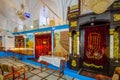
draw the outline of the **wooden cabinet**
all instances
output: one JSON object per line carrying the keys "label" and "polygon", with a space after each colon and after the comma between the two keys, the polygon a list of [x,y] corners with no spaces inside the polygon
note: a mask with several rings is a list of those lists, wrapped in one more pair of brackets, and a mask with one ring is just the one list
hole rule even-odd
{"label": "wooden cabinet", "polygon": [[77,56],[69,55],[69,64],[70,62],[69,68],[75,70],[79,70],[82,64],[81,65],[82,62],[79,56]]}
{"label": "wooden cabinet", "polygon": [[113,61],[109,61],[109,76],[113,76],[115,68],[120,66],[120,61],[118,62]]}
{"label": "wooden cabinet", "polygon": [[22,36],[15,36],[15,48],[24,48],[24,37]]}

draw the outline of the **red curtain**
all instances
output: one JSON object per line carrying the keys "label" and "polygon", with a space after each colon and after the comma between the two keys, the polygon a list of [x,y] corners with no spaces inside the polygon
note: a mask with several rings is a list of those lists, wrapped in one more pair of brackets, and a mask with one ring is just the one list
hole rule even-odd
{"label": "red curtain", "polygon": [[106,36],[108,32],[107,33],[107,29],[108,31],[107,26],[96,26],[92,27],[86,27],[85,30],[85,41],[84,45],[85,43],[84,51],[84,55],[83,59],[84,65],[93,67],[100,68],[99,66],[103,66],[102,67],[107,63],[105,63],[106,61]]}
{"label": "red curtain", "polygon": [[36,58],[37,58],[42,55],[47,55],[48,52],[51,51],[51,34],[44,34],[40,35],[35,35],[35,54]]}

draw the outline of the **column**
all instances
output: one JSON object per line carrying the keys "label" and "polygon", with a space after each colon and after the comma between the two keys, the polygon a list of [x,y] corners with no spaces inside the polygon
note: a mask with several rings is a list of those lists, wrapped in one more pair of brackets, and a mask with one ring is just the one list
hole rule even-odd
{"label": "column", "polygon": [[79,55],[79,32],[77,32],[77,55]]}
{"label": "column", "polygon": [[113,55],[114,43],[114,34],[113,36],[114,32],[114,29],[110,29],[109,31],[110,37],[110,59],[113,59]]}
{"label": "column", "polygon": [[52,57],[54,54],[54,32],[55,28],[53,27],[51,32],[52,36]]}
{"label": "column", "polygon": [[72,51],[72,34],[73,33],[69,32],[69,52],[71,55]]}
{"label": "column", "polygon": [[26,48],[26,35],[24,35],[24,48]]}
{"label": "column", "polygon": [[35,44],[36,40],[35,42],[35,33],[33,33],[34,38],[33,36],[34,39],[33,44],[34,44],[33,47],[33,52],[35,58],[35,46],[36,48]]}
{"label": "column", "polygon": [[114,51],[113,49],[114,53],[115,62],[118,62],[119,56],[119,33],[118,32],[114,32],[114,42],[113,40],[114,44]]}

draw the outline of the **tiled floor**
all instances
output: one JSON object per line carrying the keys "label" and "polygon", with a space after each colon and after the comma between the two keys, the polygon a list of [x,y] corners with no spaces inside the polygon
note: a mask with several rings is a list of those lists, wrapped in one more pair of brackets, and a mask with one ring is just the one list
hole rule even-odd
{"label": "tiled floor", "polygon": [[[26,76],[28,79],[29,80],[94,80],[96,79],[92,78],[78,74],[78,72],[70,69],[67,67],[64,69],[64,75],[59,76],[61,77],[58,76],[58,72],[54,70],[56,70],[55,66],[53,69],[53,66],[48,66],[50,69],[47,70],[43,69],[43,72],[40,72],[40,63],[35,62],[27,59],[29,57],[23,56],[23,60],[22,61],[18,60],[17,61],[21,62],[26,64],[29,69],[30,70],[26,72]],[[6,57],[8,58],[7,54],[6,56],[4,52],[0,52],[0,60],[2,57],[2,59]],[[4,62],[9,62],[11,65],[10,61],[6,61],[2,60],[4,64]],[[8,56],[11,58],[14,60],[16,60],[12,58],[12,56]],[[30,58],[32,57],[34,56],[30,56]],[[1,60],[0,62],[1,64]],[[14,62],[13,64],[15,64]],[[20,79],[22,80],[22,78]]]}
{"label": "tiled floor", "polygon": [[[28,67],[28,64],[26,64],[27,66],[28,68],[29,67],[29,71],[28,69],[26,72],[26,78],[28,78],[28,80],[80,80],[76,78],[75,79],[72,77],[66,75],[62,75],[58,76],[58,74],[57,70],[43,68],[42,72],[41,72],[39,67],[34,65],[30,65]],[[0,59],[0,63],[5,62],[3,63],[7,63],[7,62],[12,65],[13,64],[16,64],[15,63],[15,62],[20,63],[21,63],[23,62],[18,60],[14,62],[14,61],[14,59],[5,59]],[[24,75],[22,75],[20,80],[22,80],[23,76]],[[31,66],[32,68],[30,70],[30,68]],[[12,64],[12,60],[13,60],[13,62]]]}
{"label": "tiled floor", "polygon": [[43,70],[43,72],[41,72],[39,68],[37,68],[31,71],[27,72],[26,76],[28,79],[29,80],[79,80],[75,78],[75,79],[69,76],[61,75],[59,78],[58,73],[57,71],[52,69],[47,69],[47,71],[45,67]]}

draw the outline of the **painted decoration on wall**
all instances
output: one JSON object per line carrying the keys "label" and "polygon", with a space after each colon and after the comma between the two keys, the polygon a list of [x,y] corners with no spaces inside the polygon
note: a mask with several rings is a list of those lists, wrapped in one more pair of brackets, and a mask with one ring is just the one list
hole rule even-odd
{"label": "painted decoration on wall", "polygon": [[40,12],[39,23],[39,27],[45,27],[48,23],[49,25],[49,10],[44,4],[42,8],[41,6]]}
{"label": "painted decoration on wall", "polygon": [[39,29],[39,20],[35,20],[34,19],[33,24],[34,29]]}
{"label": "painted decoration on wall", "polygon": [[26,37],[26,48],[33,48],[34,46],[34,34],[30,33],[25,35]]}
{"label": "painted decoration on wall", "polygon": [[14,32],[18,32],[18,27],[15,27],[14,30]]}
{"label": "painted decoration on wall", "polygon": [[68,53],[69,51],[69,31],[65,30],[67,31],[61,31],[60,34],[60,43]]}
{"label": "painted decoration on wall", "polygon": [[59,52],[68,53],[69,51],[69,31],[67,30],[65,31],[56,31],[55,34],[55,47],[54,52]]}
{"label": "painted decoration on wall", "polygon": [[86,27],[85,30],[85,45],[84,52],[84,56],[83,60],[84,60],[83,64],[86,66],[98,68],[104,69],[103,68],[105,65],[107,61],[106,60],[107,56],[106,58],[106,36],[108,32],[107,33],[107,29],[108,31],[107,26],[95,26],[93,27]]}
{"label": "painted decoration on wall", "polygon": [[23,27],[23,31],[26,31],[27,30],[27,26],[25,24]]}
{"label": "painted decoration on wall", "polygon": [[0,36],[0,47],[2,47],[2,36]]}
{"label": "painted decoration on wall", "polygon": [[[88,12],[93,12],[97,14],[100,14],[106,11],[111,4],[114,4],[112,3],[116,0],[78,0],[81,1],[81,7],[80,5],[81,9],[81,14],[90,13]],[[100,8],[99,9],[99,7],[100,7]]]}
{"label": "painted decoration on wall", "polygon": [[50,20],[49,22],[49,26],[53,27],[54,25],[55,27],[55,20]]}

